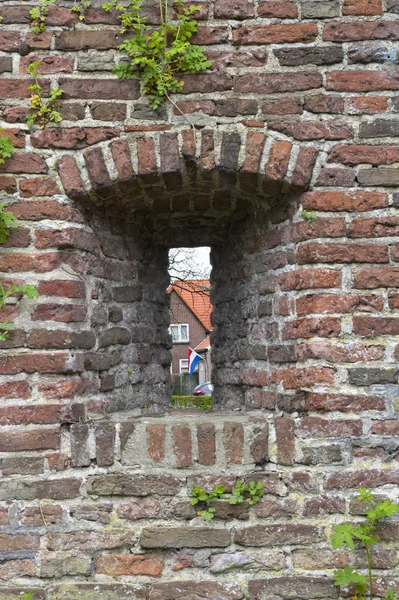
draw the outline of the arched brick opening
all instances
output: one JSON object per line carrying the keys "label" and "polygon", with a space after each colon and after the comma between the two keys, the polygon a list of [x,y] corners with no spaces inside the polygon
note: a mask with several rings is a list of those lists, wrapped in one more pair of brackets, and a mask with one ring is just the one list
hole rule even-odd
{"label": "arched brick opening", "polygon": [[[189,129],[178,132],[128,133],[126,137],[58,159],[58,169],[66,192],[87,216],[85,222],[93,237],[91,252],[101,253],[90,273],[95,279],[96,296],[91,305],[96,309],[90,326],[98,341],[94,357],[91,350],[84,360],[85,369],[101,383],[97,387],[103,394],[97,395],[94,405],[110,412],[140,409],[145,412],[155,412],[170,404],[168,351],[170,344],[167,332],[168,320],[165,292],[167,286],[166,253],[169,247],[208,245],[212,247],[212,299],[214,306],[213,352],[215,393],[213,405],[230,409],[272,408],[272,368],[280,352],[282,363],[295,361],[294,343],[283,343],[274,319],[280,315],[278,278],[274,272],[290,262],[286,245],[294,243],[290,233],[279,245],[281,249],[274,253],[262,241],[280,221],[290,220],[298,203],[298,196],[311,180],[318,152],[312,147],[302,147],[253,131],[217,131]],[[45,143],[46,132],[36,135],[36,143]],[[108,218],[112,219],[112,243],[108,236]],[[112,316],[101,320],[96,317],[102,313]]]}

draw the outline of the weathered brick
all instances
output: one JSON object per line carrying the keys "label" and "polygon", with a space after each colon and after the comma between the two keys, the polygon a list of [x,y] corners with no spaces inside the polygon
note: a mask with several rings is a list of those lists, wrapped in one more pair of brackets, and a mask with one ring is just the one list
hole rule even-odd
{"label": "weathered brick", "polygon": [[270,546],[274,546],[290,544],[305,544],[323,541],[325,536],[322,528],[310,525],[290,523],[291,524],[265,525],[258,524],[236,529],[234,536],[234,542],[240,545],[257,547]]}
{"label": "weathered brick", "polygon": [[198,527],[164,527],[162,528],[144,528],[140,538],[140,543],[143,548],[180,548],[187,547],[192,548],[215,547],[227,547],[230,543],[230,531],[226,529],[222,529]]}
{"label": "weathered brick", "polygon": [[319,88],[322,86],[322,79],[320,74],[316,72],[304,72],[300,73],[285,73],[247,74],[237,77],[235,85],[235,91],[241,93],[280,93],[291,92]]}
{"label": "weathered brick", "polygon": [[96,573],[112,576],[129,576],[144,575],[154,577],[159,577],[162,572],[164,562],[162,558],[155,555],[150,555],[146,554],[140,555],[130,555],[106,554],[100,556],[96,562]]}
{"label": "weathered brick", "polygon": [[81,484],[81,480],[70,478],[64,478],[60,479],[52,479],[40,481],[34,480],[19,480],[14,479],[0,482],[0,501],[17,500],[26,500],[51,499],[59,500],[64,499],[75,498],[79,496]]}
{"label": "weathered brick", "polygon": [[277,464],[292,465],[295,459],[295,422],[291,419],[283,417],[279,417],[275,419],[275,431],[277,447]]}
{"label": "weathered brick", "polygon": [[282,577],[280,578],[258,579],[249,582],[249,596],[250,600],[264,599],[269,598],[300,598],[306,596],[307,599],[328,598],[337,598],[339,593],[338,588],[334,586],[333,580],[326,577]]}
{"label": "weathered brick", "polygon": [[109,475],[101,475],[91,476],[88,481],[88,494],[108,496],[147,496],[153,494],[164,496],[174,496],[180,486],[178,480],[171,476],[155,475],[147,475],[149,476],[137,475],[132,476],[126,475],[111,474]]}
{"label": "weathered brick", "polygon": [[192,593],[205,600],[213,600],[217,598],[219,600],[241,600],[243,597],[241,586],[234,584],[226,584],[214,581],[180,581],[176,582],[168,582],[156,584],[152,586],[149,592],[148,600],[185,600]]}

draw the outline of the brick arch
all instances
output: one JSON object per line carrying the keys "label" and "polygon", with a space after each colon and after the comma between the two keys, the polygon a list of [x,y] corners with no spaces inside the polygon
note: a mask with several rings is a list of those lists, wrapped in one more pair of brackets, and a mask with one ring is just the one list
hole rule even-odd
{"label": "brick arch", "polygon": [[123,184],[138,177],[165,176],[187,173],[187,162],[193,163],[202,171],[207,172],[216,169],[245,176],[250,175],[259,175],[262,182],[264,194],[270,197],[284,189],[305,190],[309,187],[319,150],[311,146],[307,146],[277,137],[270,132],[264,133],[263,128],[249,128],[242,125],[199,130],[187,129],[173,131],[171,127],[159,125],[143,131],[140,127],[125,127],[125,136],[102,145],[61,157],[58,163],[58,169],[67,196],[74,198],[89,196],[92,192],[97,193],[116,184]]}

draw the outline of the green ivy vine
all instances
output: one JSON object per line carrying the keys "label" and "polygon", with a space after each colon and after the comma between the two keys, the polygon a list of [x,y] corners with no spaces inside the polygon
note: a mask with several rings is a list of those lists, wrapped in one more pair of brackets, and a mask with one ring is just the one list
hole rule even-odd
{"label": "green ivy vine", "polygon": [[166,99],[170,99],[169,94],[182,92],[183,81],[179,80],[178,74],[182,72],[201,72],[210,67],[212,63],[208,61],[204,52],[201,48],[192,45],[189,40],[197,30],[197,22],[193,17],[194,13],[199,10],[198,6],[185,6],[181,0],[175,4],[176,19],[173,23],[170,18],[171,8],[166,0],[159,0],[161,23],[158,29],[150,28],[142,14],[141,4],[143,0],[132,0],[127,8],[115,0],[111,0],[102,5],[105,11],[115,10],[121,23],[121,32],[132,31],[134,36],[124,41],[118,48],[126,53],[130,60],[128,64],[123,63],[116,66],[113,71],[120,79],[129,79],[135,76],[141,80],[144,93],[148,98],[152,109],[157,109]]}
{"label": "green ivy vine", "polygon": [[32,8],[29,12],[31,19],[30,25],[34,33],[38,35],[46,30],[48,13],[49,11],[48,7],[56,1],[54,0],[40,0],[40,1],[37,7]]}
{"label": "green ivy vine", "polygon": [[35,61],[28,66],[28,71],[34,79],[34,83],[30,85],[28,89],[32,94],[30,98],[29,112],[27,116],[27,122],[29,127],[31,127],[36,123],[39,125],[40,129],[44,129],[46,125],[50,122],[58,123],[62,121],[62,116],[56,109],[56,105],[59,99],[62,95],[64,93],[62,89],[58,88],[51,90],[47,102],[43,98],[43,90],[39,83],[40,74],[37,70],[41,61]]}

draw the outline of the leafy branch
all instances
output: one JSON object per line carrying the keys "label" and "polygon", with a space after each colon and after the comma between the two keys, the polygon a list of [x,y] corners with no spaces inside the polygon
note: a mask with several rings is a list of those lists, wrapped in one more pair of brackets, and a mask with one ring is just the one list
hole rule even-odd
{"label": "leafy branch", "polygon": [[89,8],[91,7],[91,2],[88,0],[74,0],[74,4],[71,10],[78,15],[78,19],[81,21],[85,21],[85,11]]}
{"label": "leafy branch", "polygon": [[[337,525],[333,527],[334,533],[332,536],[332,547],[335,549],[340,548],[346,545],[349,549],[354,550],[356,541],[365,549],[367,564],[367,575],[361,574],[348,567],[334,572],[335,580],[335,585],[345,587],[350,584],[354,584],[356,592],[355,600],[365,600],[367,594],[370,600],[372,600],[372,579],[371,550],[378,543],[379,539],[375,533],[377,524],[382,520],[388,517],[392,517],[399,512],[399,505],[394,503],[389,499],[377,503],[370,490],[364,488],[360,488],[359,493],[359,499],[366,504],[374,504],[366,513],[366,521],[359,524],[354,524],[348,523]],[[399,595],[395,594],[393,590],[388,590],[385,600],[399,600]]]}
{"label": "leafy branch", "polygon": [[197,30],[197,21],[192,17],[199,7],[191,6],[186,7],[181,0],[176,3],[176,20],[174,24],[169,21],[169,9],[168,0],[160,0],[160,10],[161,22],[159,29],[151,30],[142,14],[141,5],[143,0],[132,0],[127,8],[115,0],[111,0],[102,5],[105,11],[116,10],[121,24],[121,32],[132,31],[133,37],[124,41],[118,48],[125,52],[131,61],[127,64],[118,64],[113,71],[120,79],[129,79],[136,76],[141,80],[144,93],[149,99],[151,108],[156,109],[168,98],[171,93],[180,93],[183,88],[183,82],[176,77],[179,72],[198,72],[206,70],[211,65],[202,49],[191,44],[189,40]]}
{"label": "leafy branch", "polygon": [[30,25],[36,35],[38,35],[46,30],[48,13],[49,9],[48,10],[49,5],[55,2],[55,0],[40,0],[40,1],[37,7],[33,7],[29,12],[31,19]]}
{"label": "leafy branch", "polygon": [[[30,299],[35,298],[38,294],[38,293],[34,286],[29,284],[21,287],[13,284],[6,289],[0,281],[0,310],[3,308],[8,298],[15,294],[20,294],[25,295]],[[10,234],[10,230],[18,227],[18,223],[13,213],[4,210],[4,204],[0,204],[0,244],[5,244]],[[7,321],[5,321],[0,323],[0,341],[5,341],[10,331],[13,331],[14,325]]]}
{"label": "leafy branch", "polygon": [[[15,150],[15,149],[10,139],[6,135],[0,135],[0,160],[0,164],[3,164],[7,158],[10,158]],[[1,134],[2,130],[0,127],[0,134]],[[1,227],[1,219],[0,221],[0,229]]]}
{"label": "leafy branch", "polygon": [[28,88],[32,93],[29,107],[30,111],[27,116],[27,122],[29,127],[31,127],[37,122],[39,125],[40,129],[44,129],[47,123],[52,122],[58,123],[62,121],[62,116],[55,108],[58,101],[64,92],[59,88],[50,91],[49,97],[47,101],[43,101],[43,90],[39,83],[40,74],[37,70],[40,64],[40,61],[35,61],[28,66],[28,71],[35,81]]}
{"label": "leafy branch", "polygon": [[[203,507],[196,513],[206,520],[212,520],[215,515],[215,508],[210,505],[218,500],[226,498],[225,487],[222,485],[217,485],[214,489],[209,492],[198,486],[194,486],[192,489],[191,505],[199,505]],[[229,504],[234,505],[240,504],[245,501],[250,505],[256,505],[263,496],[263,482],[250,481],[247,487],[244,482],[238,480],[235,485],[229,498]]]}

